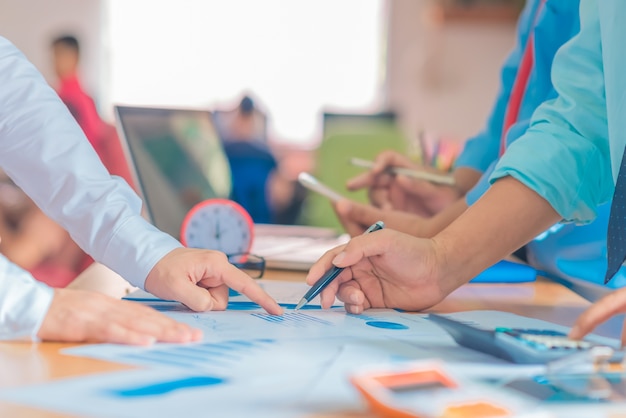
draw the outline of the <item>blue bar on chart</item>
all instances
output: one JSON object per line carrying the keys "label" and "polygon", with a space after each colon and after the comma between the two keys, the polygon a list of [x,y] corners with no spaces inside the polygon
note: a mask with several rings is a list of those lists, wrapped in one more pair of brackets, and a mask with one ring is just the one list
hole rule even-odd
{"label": "blue bar on chart", "polygon": [[298,312],[291,313],[286,313],[281,316],[277,316],[264,313],[252,313],[251,316],[255,317],[274,324],[291,327],[303,328],[313,326],[333,326],[333,323],[313,316]]}
{"label": "blue bar on chart", "polygon": [[212,367],[228,367],[237,363],[245,357],[270,346],[276,341],[269,339],[255,339],[253,340],[235,340],[216,343],[206,343],[176,346],[158,347],[124,355],[120,360],[127,360],[133,364],[166,366],[188,368],[196,368],[210,365]]}

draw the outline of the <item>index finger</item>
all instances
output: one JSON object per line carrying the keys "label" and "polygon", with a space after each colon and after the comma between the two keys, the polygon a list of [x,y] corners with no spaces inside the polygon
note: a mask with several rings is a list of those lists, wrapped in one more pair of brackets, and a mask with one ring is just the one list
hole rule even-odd
{"label": "index finger", "polygon": [[283,308],[279,306],[277,302],[268,294],[249,276],[230,264],[230,269],[223,276],[223,281],[227,286],[236,291],[245,295],[264,309],[269,313],[273,315],[283,315]]}
{"label": "index finger", "polygon": [[604,322],[614,315],[626,312],[626,287],[615,291],[602,298],[585,311],[577,320],[569,335],[570,338],[575,339],[583,338],[586,334],[590,333],[595,327]]}
{"label": "index finger", "polygon": [[333,267],[332,261],[336,256],[338,254],[342,252],[346,246],[345,244],[334,248],[326,252],[310,269],[305,280],[307,284],[312,285],[328,270]]}
{"label": "index finger", "polygon": [[370,171],[366,172],[358,175],[348,180],[346,184],[347,189],[352,191],[359,190],[363,188],[368,188],[372,186],[374,182],[374,174]]}

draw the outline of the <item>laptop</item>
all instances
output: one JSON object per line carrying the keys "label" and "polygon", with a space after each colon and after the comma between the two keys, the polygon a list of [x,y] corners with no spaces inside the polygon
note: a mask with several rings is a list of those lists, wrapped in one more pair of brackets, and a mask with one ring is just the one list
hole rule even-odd
{"label": "laptop", "polygon": [[[213,122],[212,114],[208,110],[117,106],[115,112],[119,135],[133,179],[144,202],[146,218],[158,228],[180,240],[180,228],[187,213],[196,204],[209,198],[228,198],[231,190],[231,173],[227,158]],[[251,251],[265,258],[268,268],[296,270],[306,270],[328,250],[347,241],[347,236],[338,236],[333,229],[288,225],[270,225],[256,224],[255,229],[255,238]]]}

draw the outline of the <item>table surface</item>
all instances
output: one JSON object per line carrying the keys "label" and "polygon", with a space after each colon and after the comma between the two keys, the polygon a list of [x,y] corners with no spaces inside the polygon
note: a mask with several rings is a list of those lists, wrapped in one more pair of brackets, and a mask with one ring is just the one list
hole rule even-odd
{"label": "table surface", "polygon": [[[534,283],[520,284],[470,284],[463,286],[430,311],[443,313],[473,310],[498,310],[549,321],[563,325],[571,326],[579,314],[590,305],[587,301],[560,285],[541,279]],[[14,387],[27,384],[42,383],[57,379],[127,369],[131,367],[98,360],[64,355],[60,354],[60,350],[76,344],[46,343],[0,343],[0,388]],[[3,402],[0,402],[0,417],[18,417],[22,416],[54,418],[68,416]],[[621,332],[621,319],[613,318],[595,331],[601,335],[618,338]],[[304,272],[271,271],[266,274],[267,279],[298,281],[304,280]],[[343,416],[364,417],[368,415],[354,414],[336,415]]]}

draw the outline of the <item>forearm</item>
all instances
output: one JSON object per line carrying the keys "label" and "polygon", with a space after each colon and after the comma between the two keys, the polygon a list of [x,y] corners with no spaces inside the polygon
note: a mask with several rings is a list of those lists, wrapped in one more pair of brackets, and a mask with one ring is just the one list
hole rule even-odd
{"label": "forearm", "polygon": [[442,211],[431,218],[425,219],[422,227],[418,236],[426,238],[430,238],[435,236],[447,227],[467,210],[468,206],[464,198],[462,197]]}
{"label": "forearm", "polygon": [[488,192],[448,227],[435,236],[433,240],[437,249],[437,256],[439,267],[439,276],[442,281],[442,286],[449,292],[466,282],[486,268],[506,256],[561,219],[559,215],[546,200],[520,182],[510,177],[505,177],[494,183]]}

